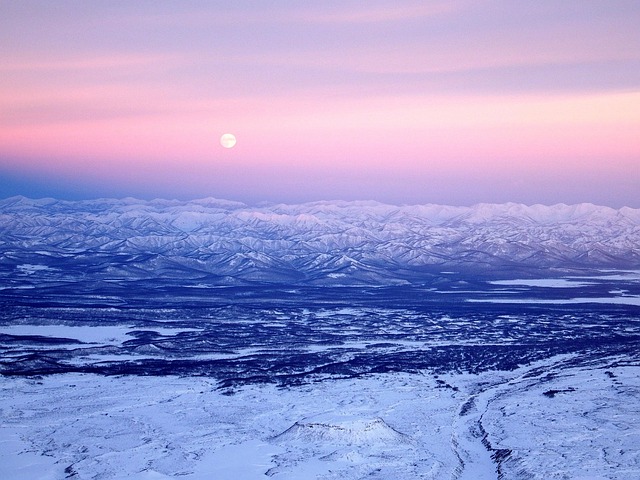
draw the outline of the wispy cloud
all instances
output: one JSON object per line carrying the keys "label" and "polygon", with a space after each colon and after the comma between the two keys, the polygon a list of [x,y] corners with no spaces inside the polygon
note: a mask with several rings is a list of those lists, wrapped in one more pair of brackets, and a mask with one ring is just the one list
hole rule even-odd
{"label": "wispy cloud", "polygon": [[146,68],[153,65],[160,65],[176,62],[184,57],[180,54],[148,54],[122,53],[120,54],[102,55],[76,54],[72,56],[57,57],[43,56],[31,59],[6,58],[0,65],[0,72],[39,71],[69,71],[76,72],[80,71],[103,70]]}
{"label": "wispy cloud", "polygon": [[240,4],[228,3],[214,8],[196,8],[178,13],[168,12],[143,13],[133,17],[127,16],[111,17],[110,21],[184,27],[210,25],[245,24],[343,24],[347,25],[375,23],[387,23],[411,20],[417,20],[460,11],[469,0],[424,0],[400,3],[396,2],[351,2],[347,1],[314,3],[277,3],[264,4],[259,7]]}
{"label": "wispy cloud", "polygon": [[378,23],[394,22],[412,20],[420,20],[425,18],[454,12],[460,10],[463,5],[461,1],[423,1],[410,4],[388,3],[381,5],[369,3],[364,8],[362,4],[355,5],[346,3],[341,3],[331,8],[326,8],[321,4],[317,4],[313,7],[285,12],[281,17],[281,21],[312,23],[355,24]]}

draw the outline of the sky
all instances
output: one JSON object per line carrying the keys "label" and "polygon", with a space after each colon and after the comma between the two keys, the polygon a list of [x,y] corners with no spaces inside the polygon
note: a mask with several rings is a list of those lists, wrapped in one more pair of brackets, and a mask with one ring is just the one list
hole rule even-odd
{"label": "sky", "polygon": [[[0,199],[14,195],[74,199],[120,197],[189,199],[215,197],[251,203],[363,199],[398,204],[436,203],[456,205],[511,202],[552,204],[589,202],[602,205],[640,207],[640,0],[549,0],[283,1],[182,1],[2,0],[0,4]],[[232,132],[238,141],[233,148],[222,148],[220,136]]]}

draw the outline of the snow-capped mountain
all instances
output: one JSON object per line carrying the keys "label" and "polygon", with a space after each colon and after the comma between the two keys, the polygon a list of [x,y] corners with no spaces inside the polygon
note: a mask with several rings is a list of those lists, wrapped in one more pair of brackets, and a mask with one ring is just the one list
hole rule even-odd
{"label": "snow-capped mountain", "polygon": [[0,271],[6,275],[117,279],[181,278],[215,284],[261,283],[366,284],[414,283],[447,272],[468,272],[491,276],[530,273],[556,274],[595,268],[640,268],[640,209],[625,208],[615,209],[590,204],[564,205],[479,204],[469,208],[435,205],[394,206],[375,202],[326,201],[292,205],[249,206],[241,203],[209,198],[187,202],[162,200],[106,199],[73,202],[50,199],[31,200],[20,196],[0,201]]}

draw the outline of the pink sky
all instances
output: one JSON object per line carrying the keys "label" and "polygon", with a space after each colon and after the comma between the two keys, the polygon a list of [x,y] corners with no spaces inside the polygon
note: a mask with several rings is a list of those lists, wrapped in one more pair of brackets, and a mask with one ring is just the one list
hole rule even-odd
{"label": "pink sky", "polygon": [[[79,198],[113,196],[196,198],[210,196],[253,202],[293,202],[326,199],[373,199],[388,202],[470,204],[481,202],[566,203],[587,202],[640,208],[640,4],[635,1],[500,1],[324,2],[311,7],[299,2],[233,2],[51,2],[26,0],[2,5],[0,17],[0,197],[15,195]],[[221,148],[218,138],[227,131],[235,134],[239,143],[232,149]]]}

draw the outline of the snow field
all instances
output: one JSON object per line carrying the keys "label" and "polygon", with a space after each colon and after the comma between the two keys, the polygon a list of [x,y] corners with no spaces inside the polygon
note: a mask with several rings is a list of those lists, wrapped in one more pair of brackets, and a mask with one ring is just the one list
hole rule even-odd
{"label": "snow field", "polygon": [[[450,424],[457,407],[450,390],[437,389],[431,377],[405,374],[323,382],[291,389],[280,389],[273,385],[245,386],[232,393],[216,390],[216,382],[203,378],[156,377],[106,377],[77,374],[66,374],[37,379],[1,378],[1,438],[12,438],[12,450],[2,449],[0,478],[16,478],[25,468],[40,474],[29,478],[63,478],[74,472],[81,478],[212,478],[254,479],[271,477],[279,479],[308,478],[354,478],[378,472],[382,478],[436,478],[454,466],[455,458],[450,449]],[[279,436],[297,423],[326,424],[326,436]]]}
{"label": "snow field", "polygon": [[338,379],[285,388],[274,385],[249,385],[221,391],[214,380],[203,377],[150,377],[67,374],[38,378],[0,377],[0,478],[64,479],[68,477],[106,479],[134,478],[237,479],[399,479],[627,479],[640,477],[640,369],[614,357],[587,365],[575,363],[575,357],[566,354],[509,372],[441,375],[397,373]]}

